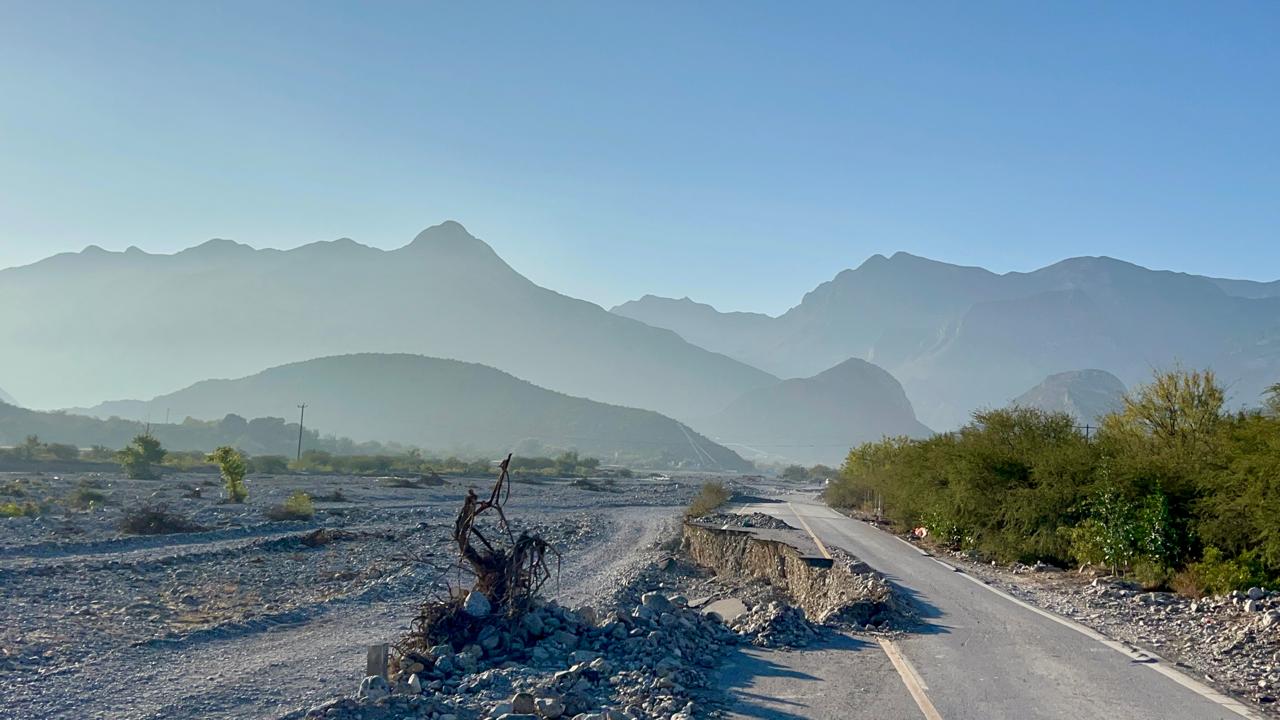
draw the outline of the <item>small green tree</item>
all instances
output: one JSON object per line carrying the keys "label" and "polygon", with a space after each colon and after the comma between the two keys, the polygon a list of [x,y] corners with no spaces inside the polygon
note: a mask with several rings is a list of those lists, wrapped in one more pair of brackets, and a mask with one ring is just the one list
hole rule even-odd
{"label": "small green tree", "polygon": [[116,453],[116,461],[120,463],[127,476],[132,479],[156,479],[159,475],[155,468],[162,463],[167,453],[162,447],[158,440],[149,435],[144,434],[136,436],[128,446]]}
{"label": "small green tree", "polygon": [[213,453],[208,455],[208,461],[218,464],[229,502],[242,503],[248,496],[248,492],[244,482],[247,466],[243,455],[235,449],[227,446],[218,447]]}
{"label": "small green tree", "polygon": [[13,449],[14,456],[18,459],[28,461],[36,459],[42,446],[38,436],[34,435],[25,436],[24,442]]}

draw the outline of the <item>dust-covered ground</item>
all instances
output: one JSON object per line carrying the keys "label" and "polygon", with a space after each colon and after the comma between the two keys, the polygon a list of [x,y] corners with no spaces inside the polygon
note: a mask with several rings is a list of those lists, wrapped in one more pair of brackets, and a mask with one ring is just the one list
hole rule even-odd
{"label": "dust-covered ground", "polygon": [[[451,479],[436,487],[402,487],[393,479],[316,476],[250,476],[248,504],[223,504],[215,475],[172,475],[156,481],[129,480],[110,474],[51,476],[4,474],[0,482],[56,509],[41,516],[0,519],[0,718],[276,718],[311,706],[356,687],[364,674],[366,645],[402,637],[421,600],[458,577],[449,537],[454,517],[469,486],[486,493],[493,478]],[[690,476],[661,481],[633,480],[588,484],[561,481],[515,482],[507,511],[516,527],[537,530],[559,550],[564,561],[545,593],[569,605],[588,603],[629,577],[696,491],[703,479]],[[123,534],[118,525],[126,510],[160,502],[205,529],[197,532],[146,536]],[[265,512],[298,489],[314,497],[317,514],[309,521],[273,522]],[[87,489],[106,498],[85,510],[66,510],[67,499]]]}

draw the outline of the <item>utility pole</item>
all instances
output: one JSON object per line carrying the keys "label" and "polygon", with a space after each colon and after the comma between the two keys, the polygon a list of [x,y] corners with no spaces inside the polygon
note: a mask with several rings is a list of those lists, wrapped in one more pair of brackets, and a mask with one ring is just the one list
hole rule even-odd
{"label": "utility pole", "polygon": [[305,418],[305,410],[307,406],[306,402],[297,406],[300,410],[299,433],[298,437],[297,454],[296,460],[300,462],[302,446],[304,422]]}

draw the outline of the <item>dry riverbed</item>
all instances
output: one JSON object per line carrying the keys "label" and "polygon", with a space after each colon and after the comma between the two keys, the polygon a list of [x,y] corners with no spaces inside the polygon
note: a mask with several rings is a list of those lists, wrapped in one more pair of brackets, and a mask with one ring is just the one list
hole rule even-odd
{"label": "dry riverbed", "polygon": [[[308,476],[250,477],[247,505],[222,504],[215,476],[178,474],[156,481],[133,481],[111,474],[70,475],[5,474],[0,484],[17,483],[26,499],[56,508],[42,516],[0,519],[0,718],[275,718],[354,690],[363,675],[365,645],[403,636],[419,602],[457,577],[449,536],[453,519],[468,486],[486,490],[493,479],[452,479],[437,487],[406,487],[392,479]],[[582,603],[608,587],[626,584],[644,562],[634,554],[657,541],[700,484],[698,477],[668,481],[637,480],[583,487],[560,481],[516,482],[509,510],[516,528],[538,531],[562,552],[565,561],[547,590],[567,603]],[[145,536],[123,534],[118,526],[126,509],[160,502],[206,529],[198,532]],[[315,497],[316,515],[309,521],[273,522],[264,513],[297,489]],[[85,487],[101,494],[105,502],[83,510],[66,510],[63,501]]]}

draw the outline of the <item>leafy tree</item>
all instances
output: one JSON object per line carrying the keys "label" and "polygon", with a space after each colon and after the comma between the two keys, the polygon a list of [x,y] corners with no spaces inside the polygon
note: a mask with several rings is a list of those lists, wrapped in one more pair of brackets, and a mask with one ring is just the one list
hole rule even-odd
{"label": "leafy tree", "polygon": [[780,475],[781,479],[793,482],[803,482],[807,480],[809,475],[807,469],[800,465],[790,465],[785,467]]}
{"label": "leafy tree", "polygon": [[50,456],[58,460],[67,461],[78,460],[80,456],[79,450],[75,445],[59,443],[50,443],[44,446],[45,452]]}
{"label": "leafy tree", "polygon": [[236,449],[223,445],[208,455],[208,460],[218,465],[227,495],[228,501],[235,503],[242,503],[248,498],[248,492],[244,482],[247,466],[244,456]]}
{"label": "leafy tree", "polygon": [[1102,433],[1122,441],[1148,443],[1156,450],[1180,460],[1194,458],[1208,452],[1223,415],[1225,395],[1212,370],[1192,371],[1176,370],[1155,373],[1152,381],[1127,394],[1121,412],[1104,417]]}
{"label": "leafy tree", "polygon": [[1280,383],[1276,383],[1268,387],[1264,394],[1265,398],[1264,404],[1267,413],[1274,417],[1280,415]]}
{"label": "leafy tree", "polygon": [[1115,488],[1103,488],[1087,501],[1087,518],[1072,531],[1072,553],[1078,561],[1108,565],[1115,571],[1132,566],[1137,561],[1145,561],[1161,566],[1167,566],[1172,560],[1177,547],[1167,501],[1162,494],[1153,494],[1139,500],[1129,498]]}
{"label": "leafy tree", "polygon": [[21,444],[13,448],[13,454],[16,459],[28,461],[35,460],[39,454],[42,445],[37,435],[27,435]]}
{"label": "leafy tree", "polygon": [[162,447],[159,441],[149,435],[143,434],[135,437],[129,445],[116,453],[116,460],[122,467],[128,477],[134,479],[154,479],[158,477],[155,467],[162,463],[167,453]]}

